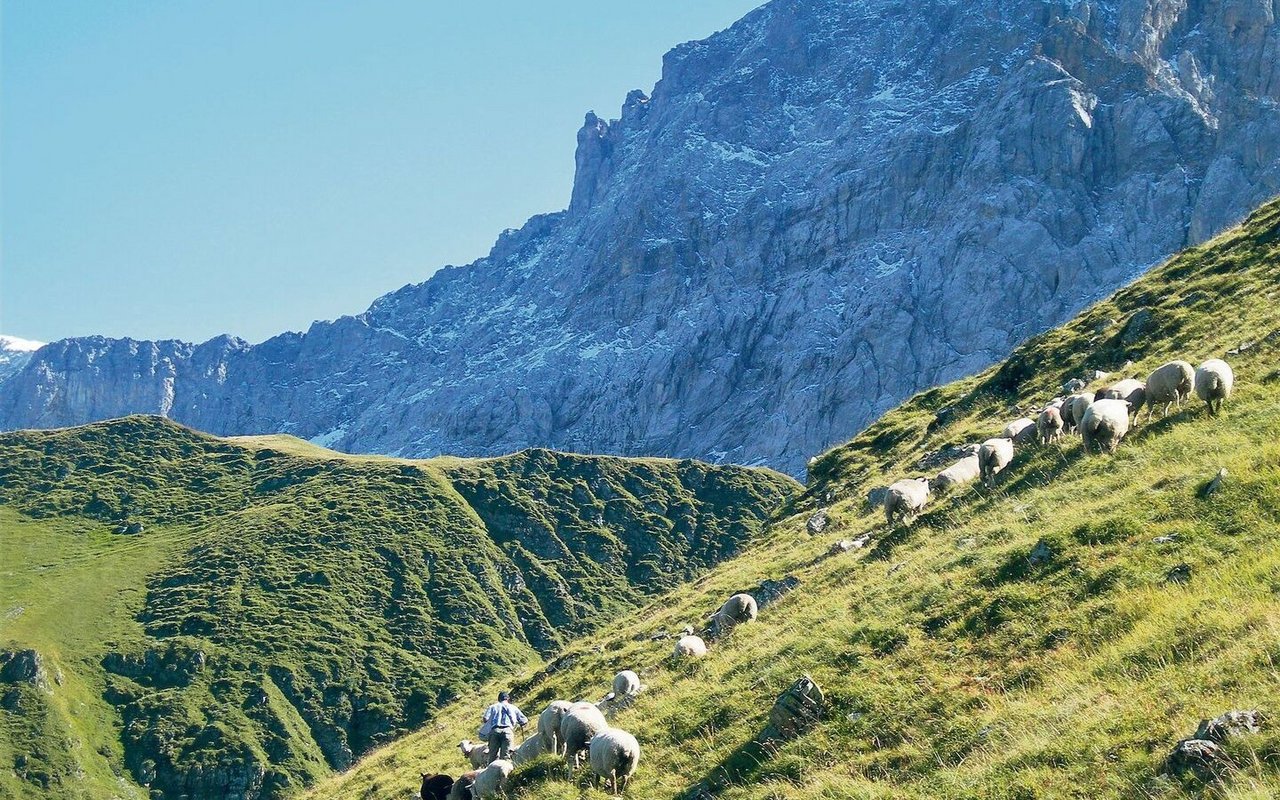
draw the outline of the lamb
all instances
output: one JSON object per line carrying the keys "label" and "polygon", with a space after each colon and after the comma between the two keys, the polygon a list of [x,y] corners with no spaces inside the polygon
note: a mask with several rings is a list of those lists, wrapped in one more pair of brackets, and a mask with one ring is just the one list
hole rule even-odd
{"label": "lamb", "polygon": [[1008,439],[1016,443],[1021,444],[1028,443],[1034,440],[1036,433],[1034,420],[1024,417],[1014,421],[1005,426],[1000,438]]}
{"label": "lamb", "polygon": [[1128,401],[1136,424],[1136,416],[1146,399],[1146,383],[1135,379],[1124,379],[1098,391],[1095,396],[1095,401],[1105,399],[1123,400]]}
{"label": "lamb", "polygon": [[422,800],[448,800],[454,781],[449,775],[421,773],[422,782],[419,795]]}
{"label": "lamb", "polygon": [[496,796],[503,791],[514,766],[510,760],[496,759],[477,774],[471,791],[474,798],[478,800]]}
{"label": "lamb", "polygon": [[556,700],[549,703],[539,716],[537,725],[538,733],[547,752],[559,755],[563,750],[563,740],[560,736],[560,729],[564,716],[568,713],[572,705],[568,701]]}
{"label": "lamb", "polygon": [[1042,410],[1039,415],[1036,424],[1039,440],[1042,445],[1047,445],[1057,442],[1061,436],[1065,425],[1062,414],[1059,408],[1051,405]]}
{"label": "lamb", "polygon": [[472,800],[472,789],[479,771],[473,770],[462,775],[454,782],[450,791],[447,796],[447,800]]}
{"label": "lamb", "polygon": [[707,654],[707,646],[702,638],[694,634],[692,627],[687,627],[682,634],[681,638],[676,643],[673,654],[677,658],[689,657],[700,658]]}
{"label": "lamb", "polygon": [[1012,462],[1014,455],[1014,444],[1011,439],[1003,438],[993,438],[984,442],[979,452],[980,475],[984,483],[989,486],[994,484],[995,476],[1002,471]]}
{"label": "lamb", "polygon": [[580,755],[587,750],[591,738],[598,733],[610,727],[604,715],[595,705],[588,703],[575,703],[564,717],[561,724],[560,734],[565,746],[565,760],[571,771],[578,766]]}
{"label": "lamb", "polygon": [[1211,415],[1215,415],[1221,411],[1224,401],[1230,397],[1233,388],[1234,376],[1231,367],[1222,359],[1211,359],[1202,363],[1196,370],[1194,376],[1194,389],[1197,396],[1205,402]]}
{"label": "lamb", "polygon": [[1163,403],[1162,416],[1167,416],[1171,405],[1175,404],[1180,409],[1184,400],[1189,398],[1193,388],[1195,372],[1191,364],[1185,361],[1177,360],[1165,363],[1150,373],[1146,382],[1147,417],[1149,421],[1157,403]]}
{"label": "lamb", "polygon": [[1080,427],[1083,438],[1085,452],[1090,454],[1096,445],[1099,450],[1105,450],[1110,453],[1115,452],[1121,440],[1129,431],[1129,414],[1131,406],[1129,401],[1117,399],[1103,399],[1095,402],[1088,408]]}
{"label": "lamb", "polygon": [[956,487],[968,484],[977,479],[980,475],[979,458],[976,452],[960,460],[938,473],[936,477],[930,482],[931,491],[935,491],[940,494],[947,492]]}
{"label": "lamb", "polygon": [[897,521],[907,526],[923,510],[928,501],[930,490],[929,479],[921,477],[919,478],[897,481],[890,486],[884,502],[887,524],[892,527]]}
{"label": "lamb", "polygon": [[546,752],[542,736],[539,732],[534,734],[526,738],[514,752],[511,759],[514,765],[519,766],[535,759]]}
{"label": "lamb", "polygon": [[1094,401],[1093,393],[1081,392],[1070,396],[1064,401],[1063,410],[1063,418],[1066,429],[1073,431],[1078,430],[1084,415],[1088,408]]}
{"label": "lamb", "polygon": [[721,607],[709,617],[711,635],[718,636],[726,634],[739,624],[754,621],[758,614],[758,603],[750,594],[739,593],[730,597]]}
{"label": "lamb", "polygon": [[621,698],[629,697],[638,694],[641,690],[641,684],[637,673],[631,670],[622,670],[613,678],[613,691],[615,696]]}
{"label": "lamb", "polygon": [[640,745],[632,734],[617,728],[611,728],[595,734],[589,742],[589,762],[593,777],[593,782],[597,787],[601,778],[605,779],[606,787],[616,794],[623,792],[637,766],[640,756]]}
{"label": "lamb", "polygon": [[478,769],[486,766],[489,762],[489,753],[487,745],[478,743],[474,743],[469,740],[462,740],[458,746],[464,757],[468,759],[472,766]]}

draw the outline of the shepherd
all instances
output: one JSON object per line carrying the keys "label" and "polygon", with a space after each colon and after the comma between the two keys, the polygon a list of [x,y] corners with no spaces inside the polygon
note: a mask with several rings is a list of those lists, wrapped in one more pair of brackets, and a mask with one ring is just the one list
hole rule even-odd
{"label": "shepherd", "polygon": [[498,697],[498,701],[487,708],[482,717],[482,723],[479,733],[481,737],[487,739],[490,763],[498,759],[509,760],[514,746],[514,730],[517,726],[524,730],[528,720],[524,713],[516,706],[510,702],[508,691],[500,691]]}

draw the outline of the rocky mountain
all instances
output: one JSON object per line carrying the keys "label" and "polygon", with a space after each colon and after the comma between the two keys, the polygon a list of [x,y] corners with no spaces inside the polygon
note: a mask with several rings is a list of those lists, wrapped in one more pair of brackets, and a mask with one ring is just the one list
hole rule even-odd
{"label": "rocky mountain", "polygon": [[29,361],[33,353],[42,347],[43,343],[0,334],[0,383],[12,375],[20,371]]}
{"label": "rocky mountain", "polygon": [[199,345],[90,338],[54,342],[0,387],[0,427],[58,426],[145,410],[219,433],[285,431],[341,449],[408,455],[500,453],[532,444],[581,451],[698,456],[802,471],[807,456],[863,427],[916,390],[980,369],[1182,247],[1202,241],[1280,190],[1280,37],[1275,0],[865,0],[774,0],[719,34],[671,50],[651,96],[634,90],[615,121],[589,114],[578,136],[574,187],[568,208],[502,234],[487,257],[382,297],[365,312],[252,346],[227,336]]}
{"label": "rocky mountain", "polygon": [[153,417],[132,417],[57,431],[26,431],[0,435],[0,784],[2,798],[282,798],[433,717],[438,707],[491,677],[516,675],[607,620],[629,615],[642,601],[695,578],[757,537],[772,511],[800,487],[771,470],[658,459],[635,460],[530,450],[496,459],[410,461],[336,454],[282,435],[226,441]]}

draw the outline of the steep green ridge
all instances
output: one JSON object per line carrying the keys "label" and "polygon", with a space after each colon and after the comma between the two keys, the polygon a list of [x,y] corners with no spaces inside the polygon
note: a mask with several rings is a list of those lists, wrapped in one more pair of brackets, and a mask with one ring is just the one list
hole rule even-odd
{"label": "steep green ridge", "polygon": [[[155,797],[282,797],[431,718],[437,708],[484,680],[527,668],[612,615],[627,614],[643,597],[688,581],[756,536],[770,510],[795,491],[795,482],[770,471],[677,461],[588,457],[533,450],[498,459],[407,461],[336,454],[287,437],[213,438],[157,418],[135,417],[71,429],[0,434],[0,651],[36,651],[41,673],[0,682],[0,797],[145,797],[144,783]],[[119,525],[142,525],[141,534],[118,533]]]}
{"label": "steep green ridge", "polygon": [[[1280,790],[1280,202],[1258,210],[1243,226],[1171,260],[1067,325],[1025,343],[1005,362],[980,375],[920,394],[849,442],[814,459],[807,493],[781,513],[761,543],[638,612],[570,645],[560,668],[521,681],[519,700],[535,711],[552,698],[601,697],[616,669],[637,669],[648,689],[613,722],[638,735],[644,754],[630,797],[771,800],[818,798],[1274,798]],[[1053,447],[1024,447],[993,490],[977,486],[943,497],[909,529],[889,531],[865,493],[899,478],[921,474],[917,460],[942,447],[996,436],[1005,423],[1059,393],[1062,381],[1097,369],[1141,376],[1169,358],[1201,359],[1225,356],[1235,367],[1238,387],[1223,416],[1209,417],[1200,402],[1137,429],[1112,457],[1082,455],[1078,437]],[[440,715],[432,725],[383,749],[308,794],[317,800],[401,798],[415,785],[419,771],[462,771],[456,740],[471,733],[487,692],[479,690]],[[790,573],[800,585],[694,663],[670,660],[671,639],[652,639],[697,621],[730,594]],[[1217,779],[1168,772],[1164,758],[1201,720],[1232,709],[1256,709],[1271,716],[1263,732],[1227,742],[1234,766]],[[769,753],[750,746],[776,697],[804,672],[825,688],[830,707],[816,730]],[[515,772],[512,795],[520,800],[605,797],[581,780],[569,783],[549,757]],[[832,541],[872,533],[868,547],[828,557]],[[805,522],[824,505],[830,522],[820,535],[807,534]],[[1204,497],[1204,487],[1222,467],[1229,472],[1219,492]],[[1166,575],[1185,564],[1189,582],[1170,582]]]}

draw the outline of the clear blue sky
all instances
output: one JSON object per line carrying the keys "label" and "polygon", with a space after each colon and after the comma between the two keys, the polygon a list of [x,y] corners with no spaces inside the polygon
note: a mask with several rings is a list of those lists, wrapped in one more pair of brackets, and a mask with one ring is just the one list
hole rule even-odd
{"label": "clear blue sky", "polygon": [[726,27],[762,0],[523,0],[453,3],[434,0],[331,2],[4,0],[0,49],[0,332],[41,341],[86,334],[201,340],[225,331],[255,341],[323,319],[361,311],[378,295],[424,278],[441,265],[467,263],[486,253],[499,231],[568,204],[575,137],[587,109],[614,118],[628,89],[653,87],[666,49]]}

